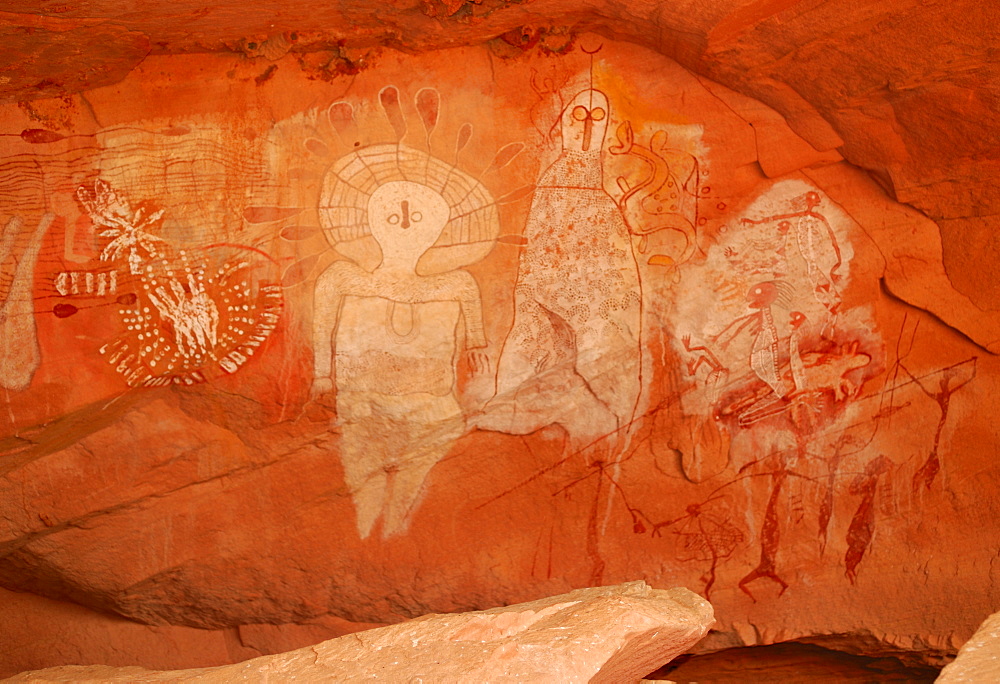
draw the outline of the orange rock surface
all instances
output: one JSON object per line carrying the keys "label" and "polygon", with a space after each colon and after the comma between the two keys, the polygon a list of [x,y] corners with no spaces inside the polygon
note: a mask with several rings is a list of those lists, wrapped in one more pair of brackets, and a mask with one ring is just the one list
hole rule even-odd
{"label": "orange rock surface", "polygon": [[61,667],[25,673],[7,680],[11,682],[152,682],[157,681],[228,682],[237,680],[296,679],[307,681],[349,681],[353,680],[489,682],[518,681],[543,682],[633,682],[696,643],[713,623],[711,605],[687,589],[655,590],[639,581],[613,587],[590,588],[518,605],[470,613],[425,616],[418,619],[328,641],[294,651],[253,659],[241,664],[196,670],[153,672],[141,668]]}
{"label": "orange rock surface", "polygon": [[[988,3],[680,3],[426,2],[384,6],[273,3],[216,5],[91,3],[0,13],[10,49],[0,76],[0,587],[46,598],[0,614],[0,632],[29,612],[37,625],[124,619],[150,643],[116,659],[71,629],[71,647],[6,652],[3,673],[63,663],[207,667],[302,645],[364,625],[530,600],[580,587],[643,579],[654,587],[685,586],[712,600],[719,624],[699,649],[801,640],[862,653],[946,660],[1000,602],[996,539],[1000,292],[996,288],[997,142],[996,13]],[[213,629],[204,650],[181,663],[164,630]]]}
{"label": "orange rock surface", "polygon": [[1000,616],[993,614],[982,623],[970,640],[963,645],[954,661],[944,668],[938,681],[944,684],[952,684],[995,681],[1000,674],[1000,631]]}

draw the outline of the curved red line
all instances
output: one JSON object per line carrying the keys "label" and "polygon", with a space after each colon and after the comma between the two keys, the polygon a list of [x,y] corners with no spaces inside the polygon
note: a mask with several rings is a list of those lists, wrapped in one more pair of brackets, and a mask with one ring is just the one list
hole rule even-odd
{"label": "curved red line", "polygon": [[245,245],[242,245],[234,243],[215,243],[202,247],[202,249],[206,250],[219,247],[228,247],[247,250],[257,253],[266,258],[276,265],[280,265],[276,259],[267,253],[257,248]]}

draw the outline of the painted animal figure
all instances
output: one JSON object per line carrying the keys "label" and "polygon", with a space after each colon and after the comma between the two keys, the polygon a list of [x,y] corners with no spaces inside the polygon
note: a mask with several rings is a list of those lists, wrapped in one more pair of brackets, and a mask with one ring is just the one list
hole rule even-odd
{"label": "painted animal figure", "polygon": [[[870,355],[858,349],[859,343],[855,341],[844,345],[833,352],[808,352],[801,355],[802,369],[804,376],[804,387],[799,388],[789,396],[794,397],[807,392],[833,392],[836,401],[842,401],[856,394],[860,388],[847,376],[851,371],[869,366],[871,359]],[[788,381],[792,381],[792,373],[790,369],[784,376]]]}
{"label": "painted animal figure", "polygon": [[775,397],[769,386],[757,384],[724,406],[719,412],[720,417],[736,415],[740,426],[747,427],[761,420],[782,414],[796,406],[805,405],[815,408],[823,396],[832,394],[835,401],[842,402],[858,393],[861,387],[848,376],[852,371],[866,367],[871,363],[871,355],[859,350],[859,343],[854,341],[829,352],[807,352],[791,358],[781,369],[781,376],[786,384],[796,388],[782,397]]}
{"label": "painted animal figure", "polygon": [[608,150],[615,155],[633,155],[640,158],[647,168],[647,176],[631,187],[623,176],[618,179],[618,184],[626,192],[618,202],[630,232],[642,236],[639,251],[645,253],[648,236],[662,230],[672,230],[684,237],[684,245],[672,261],[677,264],[686,262],[697,249],[696,233],[699,172],[697,158],[667,146],[668,133],[661,129],[651,136],[649,148],[636,144],[631,124],[626,120],[617,129],[618,144]]}

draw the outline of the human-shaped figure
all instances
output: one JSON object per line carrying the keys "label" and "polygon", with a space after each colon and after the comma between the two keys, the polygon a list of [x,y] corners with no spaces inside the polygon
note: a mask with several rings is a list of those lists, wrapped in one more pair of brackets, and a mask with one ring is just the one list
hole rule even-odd
{"label": "human-shaped figure", "polygon": [[749,590],[748,585],[759,579],[769,579],[780,586],[779,597],[788,589],[789,584],[777,574],[777,556],[780,546],[780,536],[781,532],[780,519],[778,512],[778,504],[782,488],[789,475],[787,468],[783,462],[771,475],[772,484],[759,537],[761,550],[758,565],[738,582],[739,587],[755,604],[757,600]]}
{"label": "human-shaped figure", "polygon": [[776,222],[778,233],[784,237],[785,253],[790,254],[797,250],[806,267],[806,275],[813,286],[813,296],[829,313],[828,328],[832,329],[843,300],[837,286],[844,276],[839,272],[843,264],[843,256],[835,233],[826,218],[815,209],[823,200],[817,191],[809,191],[791,200],[792,212],[757,219],[741,218],[742,224],[755,225]]}
{"label": "human-shaped figure", "polygon": [[749,366],[756,376],[768,386],[778,398],[783,397],[790,391],[785,385],[779,371],[778,343],[779,335],[773,319],[771,308],[780,298],[788,305],[790,287],[782,281],[766,281],[757,284],[748,291],[746,298],[749,307],[753,312],[736,319],[711,339],[724,348],[729,345],[742,330],[747,329],[754,335],[750,351]]}
{"label": "human-shaped figure", "polygon": [[642,317],[639,276],[629,233],[619,208],[603,187],[602,148],[610,115],[607,96],[593,88],[579,93],[561,113],[562,152],[542,174],[537,183],[524,234],[527,242],[520,260],[514,295],[514,320],[500,356],[495,395],[475,422],[480,428],[522,435],[558,423],[568,432],[570,449],[581,449],[604,437],[612,437],[632,424],[640,392],[640,333]]}
{"label": "human-shaped figure", "polygon": [[466,428],[456,394],[456,355],[460,345],[467,350],[485,347],[479,287],[471,275],[461,269],[428,276],[417,274],[417,260],[435,244],[450,218],[451,208],[441,193],[425,184],[404,179],[381,183],[368,197],[366,209],[368,230],[382,251],[382,261],[371,273],[350,261],[336,261],[320,276],[315,286],[313,337],[315,360],[314,396],[336,389],[336,408],[342,433],[341,454],[346,483],[355,503],[359,536],[366,539],[381,516],[383,538],[404,530],[415,508],[429,472]]}

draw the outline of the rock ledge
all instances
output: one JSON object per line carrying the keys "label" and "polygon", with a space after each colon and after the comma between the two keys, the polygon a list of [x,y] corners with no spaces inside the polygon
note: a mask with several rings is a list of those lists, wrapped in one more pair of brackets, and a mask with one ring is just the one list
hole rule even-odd
{"label": "rock ledge", "polygon": [[635,682],[699,642],[714,622],[713,608],[706,600],[684,588],[657,590],[639,580],[614,586],[582,589],[562,595],[501,608],[457,614],[432,614],[407,622],[348,635],[313,646],[221,667],[159,672],[133,667],[67,666],[22,673],[6,682],[206,682],[299,680],[310,681],[348,681],[361,678],[398,682],[496,682],[512,680],[538,682]]}

